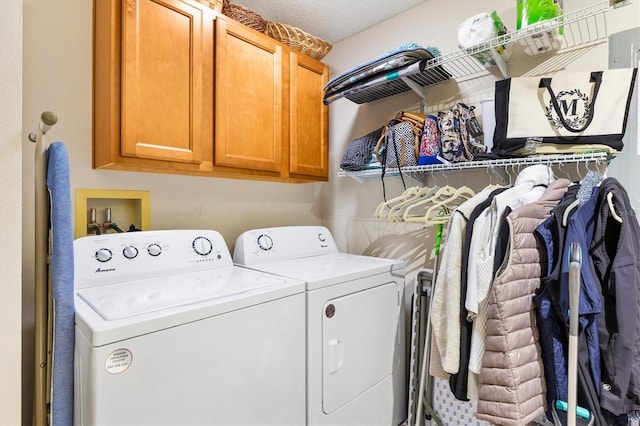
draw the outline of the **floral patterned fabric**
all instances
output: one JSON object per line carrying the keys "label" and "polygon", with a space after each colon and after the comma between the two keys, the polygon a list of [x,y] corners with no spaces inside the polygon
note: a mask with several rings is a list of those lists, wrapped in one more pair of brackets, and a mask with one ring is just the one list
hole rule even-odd
{"label": "floral patterned fabric", "polygon": [[487,149],[483,142],[482,135],[482,131],[475,116],[474,108],[462,103],[458,103],[446,111],[438,113],[438,127],[440,131],[440,154],[445,160],[455,162],[472,160],[475,156],[481,153],[486,153]]}
{"label": "floral patterned fabric", "polygon": [[440,162],[437,158],[439,154],[440,138],[440,132],[438,126],[437,117],[433,115],[428,115],[425,122],[424,129],[421,136],[418,164],[423,165],[438,163]]}

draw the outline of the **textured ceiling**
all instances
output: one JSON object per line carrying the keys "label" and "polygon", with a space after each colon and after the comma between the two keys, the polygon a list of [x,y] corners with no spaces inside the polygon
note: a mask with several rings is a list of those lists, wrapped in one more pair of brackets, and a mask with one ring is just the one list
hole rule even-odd
{"label": "textured ceiling", "polygon": [[308,33],[332,43],[339,41],[396,15],[427,0],[231,0],[235,3],[239,4],[258,13],[266,20],[287,24],[297,27]]}

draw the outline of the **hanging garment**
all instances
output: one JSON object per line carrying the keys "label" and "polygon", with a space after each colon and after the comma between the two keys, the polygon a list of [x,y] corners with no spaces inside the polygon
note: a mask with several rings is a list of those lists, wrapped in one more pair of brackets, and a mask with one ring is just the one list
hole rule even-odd
{"label": "hanging garment", "polygon": [[[589,410],[595,418],[595,423],[601,425],[608,425],[601,413],[599,400],[600,374],[600,354],[598,340],[597,315],[602,309],[602,301],[599,292],[599,285],[594,275],[592,267],[587,255],[594,230],[595,210],[599,188],[594,187],[590,198],[576,209],[570,211],[570,216],[567,221],[567,211],[571,206],[563,213],[563,225],[566,221],[565,242],[562,253],[558,253],[561,265],[559,279],[558,311],[560,324],[566,329],[569,316],[569,252],[572,242],[580,245],[583,260],[580,269],[579,327],[577,363],[578,385],[578,403]],[[554,362],[568,363],[567,350],[554,352],[554,356],[561,357]],[[558,388],[558,394],[566,393],[564,386],[565,377],[556,377]]]}
{"label": "hanging garment", "polygon": [[[505,229],[506,218],[511,211],[526,204],[536,201],[542,196],[547,187],[543,184],[534,186],[531,190],[520,194],[512,193],[511,199],[502,200],[503,206],[498,223],[498,232],[492,245],[481,252],[481,256],[476,261],[476,273],[475,280],[472,280],[473,285],[467,287],[466,299],[464,303],[467,311],[467,321],[472,322],[469,350],[469,357],[468,364],[469,368],[468,395],[477,398],[478,392],[478,383],[477,376],[480,372],[482,357],[484,352],[485,330],[487,315],[487,298],[493,278],[497,269],[496,264],[500,264],[504,258],[506,249],[506,241],[508,237],[508,227]],[[492,249],[492,256],[486,257],[485,253]],[[504,233],[507,237],[501,237]]]}
{"label": "hanging garment", "polygon": [[540,243],[533,233],[536,227],[546,219],[565,193],[570,183],[568,179],[558,179],[552,183],[538,201],[522,206],[508,215],[506,220],[510,231],[510,243],[508,252],[489,292],[486,329],[485,351],[482,357],[477,417],[498,425],[526,425],[545,413],[545,385],[532,297],[539,288],[543,270],[546,260]]}
{"label": "hanging garment", "polygon": [[593,193],[593,189],[601,183],[603,179],[603,176],[597,172],[593,171],[588,171],[586,175],[581,179],[577,196],[578,205],[582,205],[586,203],[591,197]]}
{"label": "hanging garment", "polygon": [[[480,373],[480,368],[485,342],[485,327],[487,316],[487,299],[494,273],[494,268],[497,240],[502,218],[507,210],[511,210],[521,206],[527,202],[536,200],[544,193],[544,188],[554,180],[553,175],[548,167],[543,165],[536,165],[525,168],[519,175],[513,187],[495,196],[491,206],[485,210],[475,222],[471,243],[469,248],[470,252],[467,276],[467,291],[464,303],[468,313],[467,320],[473,321],[469,360],[469,371],[476,375]],[[468,394],[475,396],[477,392],[476,378],[469,376]]]}
{"label": "hanging garment", "polygon": [[[547,407],[552,407],[555,400],[568,401],[567,391],[568,387],[567,378],[567,367],[564,361],[567,352],[568,334],[567,327],[562,324],[559,303],[559,279],[561,260],[557,253],[563,253],[566,227],[562,226],[562,220],[565,210],[576,201],[579,185],[572,185],[548,218],[536,228],[536,232],[544,245],[547,261],[547,271],[542,280],[542,289],[533,299],[536,307],[537,321],[547,389]],[[551,419],[550,410],[546,415]]]}
{"label": "hanging garment", "polygon": [[[539,330],[541,351],[544,360],[547,389],[547,401],[552,403],[556,400],[568,401],[568,328],[566,307],[562,307],[560,294],[562,285],[567,286],[568,274],[567,270],[569,243],[576,240],[575,231],[587,233],[591,221],[587,220],[583,230],[580,225],[576,228],[575,222],[586,222],[581,216],[592,217],[593,200],[584,199],[585,185],[591,193],[595,190],[593,181],[583,179],[580,184],[571,187],[550,218],[535,230],[545,245],[547,254],[554,264],[549,273],[543,280],[543,289],[534,299]],[[578,340],[579,349],[577,370],[578,388],[578,405],[587,408],[593,417],[596,425],[610,425],[601,412],[598,396],[598,385],[591,368],[591,356],[594,352],[593,346],[595,327],[583,318]],[[551,418],[551,406],[546,417]],[[579,209],[574,207],[583,204]],[[574,229],[569,232],[570,225]]]}
{"label": "hanging garment", "polygon": [[[640,228],[627,193],[615,178],[607,178],[601,184],[598,199],[593,238],[590,252],[594,270],[600,284],[603,299],[602,310],[598,317],[599,342],[602,359],[602,386],[600,392],[600,402],[603,409],[615,415],[620,415],[640,410]],[[613,193],[610,205],[608,195]],[[615,214],[621,221],[616,219]]]}
{"label": "hanging garment", "polygon": [[[564,260],[567,222],[578,206],[584,205],[590,198],[594,188],[602,181],[603,176],[590,170],[581,180],[579,184],[572,185],[548,219],[537,228],[536,232],[544,243],[548,262],[548,270],[543,280],[543,287],[539,294],[534,297],[538,319],[541,349],[545,367],[545,377],[547,384],[547,402],[550,408],[555,400],[567,401],[568,378],[567,373],[568,333],[567,324],[562,320],[563,316],[560,305],[560,274]],[[590,406],[585,389],[593,388],[590,383],[585,383],[580,386],[579,399],[583,406]],[[585,366],[583,377],[590,378],[589,367]],[[546,414],[551,420],[551,411]],[[596,405],[591,411],[598,411]]]}
{"label": "hanging garment", "polygon": [[429,373],[434,377],[447,378],[449,374],[457,373],[460,353],[460,319],[459,314],[461,261],[463,249],[465,228],[469,216],[477,204],[485,200],[491,191],[489,189],[485,189],[455,208],[447,228],[447,238],[445,247],[441,252],[441,260],[436,279],[431,310],[429,314],[432,325],[432,342],[437,356],[431,358]]}
{"label": "hanging garment", "polygon": [[[524,204],[519,201],[537,187],[545,187],[555,179],[548,166],[536,165],[526,168],[519,174],[513,187],[496,196],[490,206],[478,217],[474,226],[474,231],[469,249],[471,253],[468,268],[468,289],[465,304],[467,310],[476,313],[477,297],[476,293],[479,286],[487,283],[477,283],[478,270],[482,268],[493,268],[493,263],[498,232],[501,220],[507,207],[515,208]],[[542,193],[536,190],[537,194],[533,199],[537,199]]]}
{"label": "hanging garment", "polygon": [[[590,261],[582,261],[580,270],[581,286],[579,303],[580,329],[584,330],[587,338],[588,346],[579,350],[588,350],[591,376],[597,390],[599,388],[600,368],[600,353],[598,339],[597,316],[602,310],[602,299],[597,281]],[[575,211],[568,222],[560,276],[560,310],[566,323],[569,319],[569,251],[571,243],[579,243],[584,258],[589,251],[590,244],[593,238],[595,217],[595,210],[599,188],[595,187],[590,198]]]}
{"label": "hanging garment", "polygon": [[[546,187],[555,179],[547,165],[535,165],[526,168],[520,172],[513,187],[495,196],[491,206],[484,211],[477,219],[474,225],[473,235],[469,249],[470,253],[468,269],[468,289],[465,298],[465,308],[473,314],[478,314],[477,306],[481,297],[478,293],[479,288],[488,289],[489,283],[493,276],[493,267],[496,243],[501,220],[506,209],[520,207],[523,203],[519,201],[537,187]],[[532,199],[537,199],[542,193],[536,190],[537,196]]]}
{"label": "hanging garment", "polygon": [[[459,368],[458,373],[452,375],[449,379],[450,388],[456,399],[464,401],[471,397],[477,397],[477,391],[468,394],[468,387],[477,388],[477,385],[468,386],[469,364],[469,355],[471,343],[472,322],[467,320],[467,310],[465,307],[465,297],[461,297],[460,302],[460,347]],[[480,216],[480,214],[490,206],[495,196],[500,193],[508,189],[508,187],[499,187],[492,190],[487,198],[475,207],[469,217],[465,230],[464,242],[461,261],[461,296],[467,295],[468,276],[467,275],[469,259],[469,248],[476,219]]]}

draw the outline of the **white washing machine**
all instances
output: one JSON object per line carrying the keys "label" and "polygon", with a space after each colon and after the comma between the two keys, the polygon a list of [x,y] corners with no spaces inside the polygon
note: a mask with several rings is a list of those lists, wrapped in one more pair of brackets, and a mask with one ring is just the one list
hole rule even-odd
{"label": "white washing machine", "polygon": [[279,276],[303,280],[306,284],[307,338],[307,424],[311,426],[322,425],[397,425],[406,419],[405,325],[403,296],[405,279],[404,262],[395,260],[340,253],[328,228],[317,226],[298,226],[260,229],[248,231],[238,237],[234,250],[234,263]]}
{"label": "white washing machine", "polygon": [[134,232],[85,237],[74,241],[76,326],[75,369],[75,425],[82,425],[300,425],[305,423],[305,311],[304,283],[298,280],[275,276],[234,266],[227,246],[219,232],[204,230]]}

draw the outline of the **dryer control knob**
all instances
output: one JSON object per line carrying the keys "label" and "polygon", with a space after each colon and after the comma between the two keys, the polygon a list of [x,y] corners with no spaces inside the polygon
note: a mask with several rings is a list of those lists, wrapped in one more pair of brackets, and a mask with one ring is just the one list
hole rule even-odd
{"label": "dryer control knob", "polygon": [[109,261],[112,257],[112,251],[106,248],[100,248],[102,249],[98,249],[95,253],[95,258],[100,262],[105,262]]}
{"label": "dryer control knob", "polygon": [[207,256],[211,253],[213,249],[213,245],[209,239],[203,236],[199,236],[194,239],[192,243],[193,250],[199,255],[203,256]]}
{"label": "dryer control knob", "polygon": [[125,258],[129,259],[133,259],[138,256],[138,251],[136,247],[134,246],[126,246],[123,250],[123,254]]}
{"label": "dryer control knob", "polygon": [[272,249],[273,247],[273,241],[272,239],[269,235],[263,234],[259,236],[258,235],[257,241],[258,247],[264,251],[268,251]]}
{"label": "dryer control knob", "polygon": [[155,257],[160,255],[162,251],[162,249],[160,245],[156,244],[150,244],[147,248],[148,254]]}

